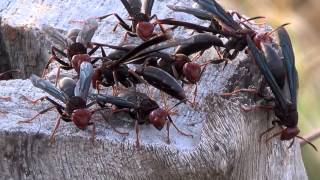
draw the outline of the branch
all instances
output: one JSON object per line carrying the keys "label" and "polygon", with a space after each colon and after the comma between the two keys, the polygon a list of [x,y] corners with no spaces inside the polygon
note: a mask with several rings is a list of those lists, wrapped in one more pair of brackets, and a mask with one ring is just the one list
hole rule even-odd
{"label": "branch", "polygon": [[315,140],[319,138],[320,136],[320,129],[317,130],[302,137],[306,140],[308,140],[306,141],[300,141],[300,145],[303,146],[308,143],[306,142],[309,141],[310,141],[310,142]]}

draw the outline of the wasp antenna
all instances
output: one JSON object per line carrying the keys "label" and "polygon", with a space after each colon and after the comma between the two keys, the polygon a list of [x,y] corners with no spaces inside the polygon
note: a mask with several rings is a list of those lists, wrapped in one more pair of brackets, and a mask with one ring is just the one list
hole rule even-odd
{"label": "wasp antenna", "polygon": [[293,138],[288,148],[288,149],[292,147],[294,143],[294,138]]}
{"label": "wasp antenna", "polygon": [[95,17],[97,19],[101,21],[101,20],[106,18],[112,15],[114,15],[114,13],[110,13],[112,14],[109,14],[101,16]]}
{"label": "wasp antenna", "polygon": [[257,17],[253,17],[242,21],[240,23],[248,22],[249,21],[259,19],[266,19],[266,17],[262,16],[255,16]]}
{"label": "wasp antenna", "polygon": [[282,129],[280,132],[276,133],[270,137],[266,139],[265,143],[266,141],[266,143],[272,139],[273,138],[281,134],[282,133]]}
{"label": "wasp antenna", "polygon": [[275,29],[267,33],[270,34],[268,35],[272,34],[277,31],[281,28],[291,24],[292,23],[287,23],[283,24],[279,26]]}
{"label": "wasp antenna", "polygon": [[183,103],[185,103],[185,101],[183,100],[179,102],[169,109],[168,112],[172,111],[174,108]]}
{"label": "wasp antenna", "polygon": [[315,149],[315,151],[318,151],[316,146],[306,139],[302,137],[297,135],[296,137],[300,139],[301,139],[307,143]]}

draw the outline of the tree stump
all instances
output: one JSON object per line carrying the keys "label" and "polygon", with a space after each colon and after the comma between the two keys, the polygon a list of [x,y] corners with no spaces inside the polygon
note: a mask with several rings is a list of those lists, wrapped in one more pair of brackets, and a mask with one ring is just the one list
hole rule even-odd
{"label": "tree stump", "polygon": [[[129,132],[128,136],[118,135],[98,114],[94,117],[97,127],[97,138],[94,146],[89,139],[92,131],[90,128],[84,131],[77,129],[73,123],[66,123],[62,122],[58,130],[55,142],[51,145],[49,138],[58,113],[53,110],[41,116],[31,124],[19,124],[16,122],[30,118],[39,111],[49,106],[49,102],[43,102],[33,105],[23,99],[22,95],[33,99],[38,98],[47,94],[32,86],[30,80],[12,80],[0,82],[0,96],[11,96],[11,101],[0,100],[0,109],[2,113],[0,117],[0,179],[297,179],[301,180],[307,178],[301,156],[299,143],[297,142],[288,150],[289,142],[281,142],[277,137],[265,144],[265,137],[259,143],[259,135],[271,126],[271,122],[275,117],[272,111],[259,110],[247,113],[241,111],[240,107],[244,104],[253,105],[257,99],[254,95],[241,94],[226,98],[219,97],[219,93],[231,91],[238,86],[243,87],[250,85],[256,85],[261,76],[245,54],[241,54],[223,70],[222,66],[210,65],[206,70],[198,87],[198,94],[197,99],[199,103],[196,108],[192,108],[187,105],[182,105],[177,108],[179,115],[173,116],[174,121],[180,129],[193,135],[193,138],[184,136],[171,127],[170,131],[171,143],[167,145],[165,141],[166,135],[165,129],[160,131],[149,125],[142,125],[140,131],[141,149],[135,149],[135,133],[133,125],[125,123],[120,125],[115,124],[119,130]],[[36,2],[6,0],[0,3],[2,43],[8,58],[12,67],[24,69],[33,62],[35,68],[25,73],[25,77],[33,72],[39,74],[47,60],[47,45],[39,28],[43,24],[48,24],[64,30],[73,27],[66,22],[73,19],[77,20],[107,14],[115,11],[124,18],[127,14],[119,0],[92,1],[86,0],[74,2],[43,0]],[[102,21],[94,38],[96,42],[116,44],[121,41],[124,34],[120,28],[115,34],[111,33],[112,28],[116,23],[115,19],[111,18]],[[178,0],[163,0],[155,2],[153,11],[160,18],[170,17],[200,23],[204,23],[191,16],[179,13],[174,13],[165,6],[169,4],[177,4]],[[26,36],[26,39],[16,38],[11,41],[7,27],[13,28],[18,33],[40,34],[35,36]],[[174,33],[174,37],[186,36],[185,30],[179,29]],[[204,60],[215,55],[215,51],[211,50],[203,55]],[[191,98],[193,89],[189,88],[188,92]],[[126,117],[118,116],[113,122]],[[179,4],[188,6],[190,2],[184,2]],[[276,128],[269,136],[280,130]],[[17,66],[13,65],[12,61],[16,62]],[[17,47],[20,52],[16,55]]]}

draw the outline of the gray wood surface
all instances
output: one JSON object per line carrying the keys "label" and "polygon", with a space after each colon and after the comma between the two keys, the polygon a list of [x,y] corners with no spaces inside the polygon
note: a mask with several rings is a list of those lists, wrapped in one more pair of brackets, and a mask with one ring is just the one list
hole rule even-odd
{"label": "gray wood surface", "polygon": [[33,73],[40,74],[45,64],[44,59],[48,59],[48,49],[45,43],[44,36],[40,34],[39,30],[36,28],[27,28],[22,26],[18,27],[7,24],[0,19],[0,35],[2,35],[1,41],[3,55],[0,60],[0,64],[2,64],[2,72],[9,69],[18,69],[21,71],[20,74],[12,73],[13,79],[18,77],[23,78],[27,78]]}
{"label": "gray wood surface", "polygon": [[[97,125],[97,139],[93,146],[90,140],[91,127],[84,131],[79,130],[71,123],[62,122],[56,136],[56,141],[50,145],[49,136],[59,114],[53,111],[41,116],[31,124],[17,124],[18,121],[30,118],[39,111],[49,106],[49,102],[44,102],[34,105],[22,100],[22,95],[35,99],[46,94],[33,86],[29,80],[13,80],[0,82],[0,96],[12,96],[10,101],[0,100],[0,133],[0,179],[242,179],[246,180],[251,179],[297,179],[302,180],[307,178],[301,156],[299,142],[295,142],[292,148],[288,149],[289,142],[281,142],[277,137],[265,144],[265,137],[259,143],[259,135],[271,126],[271,121],[275,118],[272,111],[260,110],[248,113],[243,112],[239,109],[243,104],[253,105],[259,99],[251,95],[242,94],[225,99],[219,96],[218,93],[231,91],[238,86],[243,87],[252,84],[256,86],[260,76],[256,69],[243,53],[238,58],[230,64],[223,71],[221,66],[212,66],[208,67],[199,85],[197,99],[200,105],[194,109],[187,105],[182,105],[177,108],[179,115],[173,116],[174,122],[185,132],[191,133],[194,137],[186,137],[180,134],[171,126],[170,130],[171,144],[165,144],[166,130],[159,131],[148,125],[141,125],[141,149],[134,148],[135,134],[133,125],[125,123],[118,124],[119,120],[126,118],[121,116],[114,118],[112,122],[119,130],[129,132],[128,136],[119,135],[111,128],[109,123],[103,122],[98,114],[92,119]],[[15,60],[18,64],[11,66],[23,69],[26,76],[31,72],[40,72],[48,57],[45,42],[38,28],[39,24],[45,23],[65,30],[72,26],[66,22],[71,19],[78,19],[101,15],[109,13],[116,9],[122,17],[127,14],[118,0],[92,1],[86,0],[69,3],[62,1],[45,0],[41,2],[18,2],[11,0],[5,0],[0,6],[2,40],[11,61]],[[115,18],[101,23],[94,40],[116,44],[121,41],[123,34],[120,28],[114,35],[110,32],[115,23]],[[161,17],[172,17],[201,23],[195,18],[179,13],[174,14],[168,10],[164,11],[166,4],[177,4],[177,0],[156,1],[154,11]],[[37,14],[35,22],[25,25],[20,25],[33,14]],[[206,51],[203,61],[215,55],[214,50]],[[14,41],[8,40],[10,31],[14,31],[17,35]],[[185,36],[186,32],[181,30],[174,33],[176,37]],[[86,14],[80,9],[95,9]],[[39,7],[48,8],[47,13],[43,13]],[[276,129],[267,135],[269,136],[280,130]],[[192,88],[188,90],[190,98],[192,93]],[[181,4],[188,5],[187,1]]]}

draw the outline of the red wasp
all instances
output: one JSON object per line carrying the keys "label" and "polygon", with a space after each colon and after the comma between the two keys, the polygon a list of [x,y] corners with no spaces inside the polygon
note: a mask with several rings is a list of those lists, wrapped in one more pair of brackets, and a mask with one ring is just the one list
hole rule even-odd
{"label": "red wasp", "polygon": [[[103,56],[105,56],[105,52],[103,48],[98,45],[91,42],[93,36],[98,27],[97,19],[102,19],[105,17],[98,17],[96,18],[90,18],[82,22],[83,26],[82,29],[70,29],[66,37],[65,37],[59,32],[54,28],[50,26],[43,26],[43,30],[47,36],[49,40],[51,40],[54,45],[51,48],[51,56],[49,60],[44,69],[43,76],[45,75],[48,69],[50,64],[54,61],[56,61],[60,64],[57,76],[57,81],[59,77],[60,68],[66,70],[75,69],[77,73],[79,73],[80,65],[83,61],[91,62],[92,64],[96,62],[98,58],[93,60],[90,56],[94,53],[100,48]],[[69,62],[66,62],[58,57],[57,54],[59,54],[64,57],[68,59]],[[88,53],[88,48],[93,48],[91,49]]]}
{"label": "red wasp", "polygon": [[102,108],[91,110],[87,109],[92,106],[96,102],[87,103],[87,99],[92,77],[93,72],[93,68],[91,63],[85,62],[80,65],[79,79],[76,83],[72,78],[64,78],[59,81],[59,88],[56,88],[50,81],[42,79],[35,75],[31,75],[30,79],[34,86],[41,89],[53,97],[59,100],[64,103],[64,106],[55,101],[51,98],[47,96],[41,98],[36,100],[32,101],[34,103],[41,100],[47,100],[54,105],[41,111],[31,119],[18,122],[21,123],[30,123],[40,115],[45,113],[52,109],[56,109],[60,115],[59,116],[50,138],[52,142],[54,140],[54,136],[60,124],[61,119],[67,122],[73,122],[79,129],[84,130],[90,125],[94,126],[93,127],[92,136],[92,141],[94,141],[96,132],[94,122],[91,122],[92,115],[98,111],[102,110],[107,108]]}
{"label": "red wasp", "polygon": [[156,129],[161,130],[167,123],[167,143],[170,143],[169,127],[171,123],[177,130],[177,131],[183,135],[193,137],[192,135],[185,133],[178,129],[178,128],[174,123],[170,115],[173,108],[182,103],[182,101],[177,104],[171,109],[159,107],[156,101],[152,100],[150,97],[143,93],[130,89],[122,93],[117,96],[113,96],[103,95],[100,94],[96,96],[97,103],[104,107],[106,103],[109,103],[116,106],[118,111],[127,111],[131,116],[131,117],[135,119],[136,141],[136,146],[140,148],[139,131],[139,124],[143,124],[148,123],[152,124]]}
{"label": "red wasp", "polygon": [[[107,15],[106,17],[113,15],[119,20],[119,22],[114,29],[114,32],[118,25],[119,25],[123,27],[127,32],[126,31],[125,40],[127,37],[127,35],[134,37],[138,36],[139,37],[144,41],[149,39],[155,36],[154,30],[156,23],[151,23],[150,21],[155,18],[157,19],[157,15],[151,15],[152,8],[154,3],[154,0],[144,0],[143,5],[140,0],[121,0],[122,3],[128,12],[130,16],[130,19],[132,22],[131,26],[126,23],[119,15],[115,13]],[[160,28],[163,33],[165,33],[166,32],[160,24]]]}

